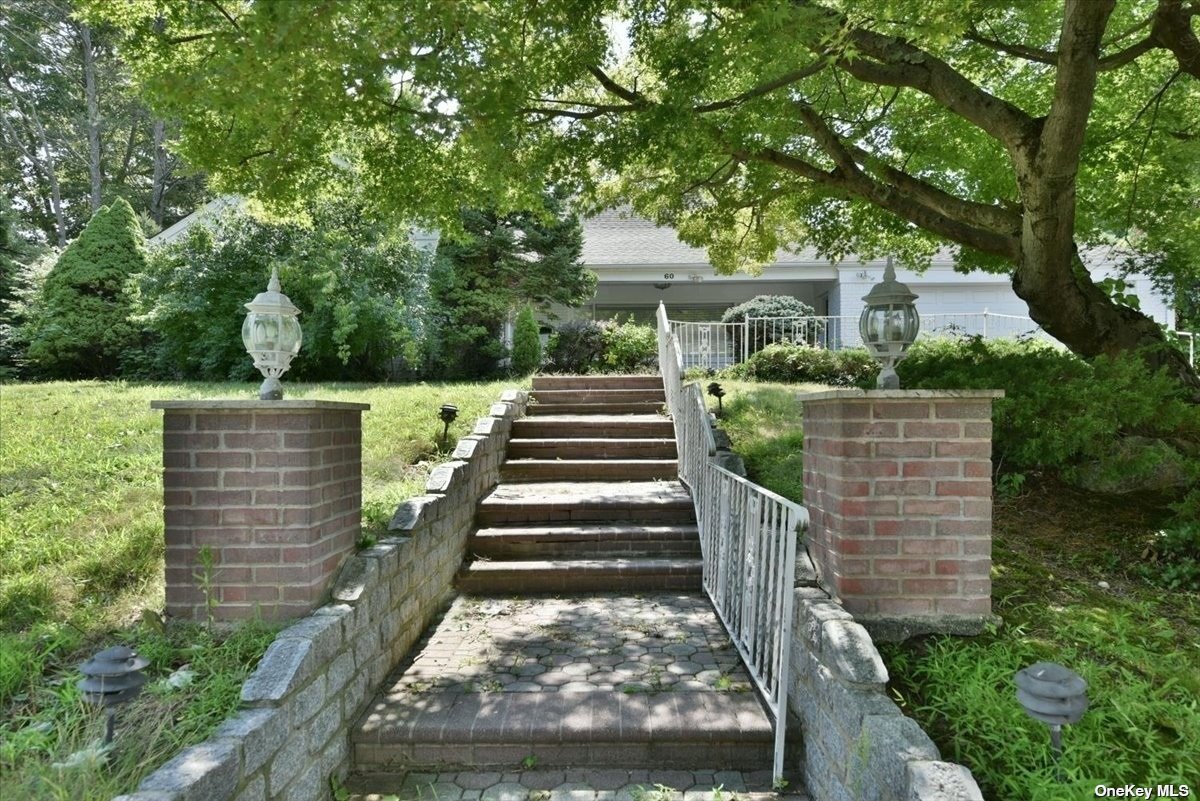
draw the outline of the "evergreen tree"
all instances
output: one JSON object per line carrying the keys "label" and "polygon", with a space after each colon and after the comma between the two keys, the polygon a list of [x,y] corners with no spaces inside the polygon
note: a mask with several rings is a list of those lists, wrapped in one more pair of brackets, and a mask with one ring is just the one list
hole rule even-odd
{"label": "evergreen tree", "polygon": [[431,293],[435,303],[434,320],[439,348],[434,354],[433,371],[449,378],[477,378],[495,373],[499,360],[506,355],[500,336],[503,325],[512,310],[526,303],[545,307],[549,303],[572,305],[583,302],[595,292],[596,276],[581,265],[582,231],[577,215],[568,211],[561,194],[547,194],[544,199],[546,216],[526,211],[502,215],[490,210],[464,210],[460,219],[466,235],[458,240],[444,239],[439,245],[437,261],[431,282]]}
{"label": "evergreen tree", "polygon": [[518,375],[526,375],[535,371],[539,367],[541,360],[541,344],[539,336],[539,331],[532,307],[526,305],[517,316],[513,338],[512,359],[512,371]]}
{"label": "evergreen tree", "polygon": [[41,295],[30,314],[28,359],[37,371],[53,377],[72,378],[88,377],[107,378],[119,374],[123,357],[130,355],[139,341],[139,330],[129,319],[131,307],[126,285],[128,278],[146,269],[145,241],[137,216],[127,201],[119,199],[110,206],[103,207],[94,215],[78,238],[67,247],[47,276]]}

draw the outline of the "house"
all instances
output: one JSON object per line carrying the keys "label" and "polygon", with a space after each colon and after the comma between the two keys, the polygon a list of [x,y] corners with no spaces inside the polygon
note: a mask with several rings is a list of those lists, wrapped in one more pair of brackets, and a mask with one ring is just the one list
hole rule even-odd
{"label": "house", "polygon": [[[857,343],[857,321],[863,305],[862,297],[882,278],[885,259],[863,262],[852,257],[836,264],[808,249],[796,254],[783,251],[758,277],[745,274],[718,275],[707,259],[705,251],[680,242],[674,231],[630,214],[627,210],[613,209],[584,220],[583,262],[599,275],[596,296],[580,311],[591,319],[628,318],[650,323],[660,302],[665,304],[672,321],[717,321],[726,309],[758,295],[790,295],[813,307],[817,316],[825,317],[827,344],[846,347]],[[978,272],[957,274],[949,251],[922,273],[897,268],[897,277],[916,293],[923,331],[953,330],[992,337],[1037,332],[1038,326],[1029,318],[1027,305],[1013,292],[1009,276]],[[1141,310],[1166,327],[1174,329],[1174,314],[1170,301],[1154,289],[1148,276],[1126,276],[1127,290],[1139,297]],[[1097,281],[1120,273],[1115,261],[1098,252],[1090,272]]]}

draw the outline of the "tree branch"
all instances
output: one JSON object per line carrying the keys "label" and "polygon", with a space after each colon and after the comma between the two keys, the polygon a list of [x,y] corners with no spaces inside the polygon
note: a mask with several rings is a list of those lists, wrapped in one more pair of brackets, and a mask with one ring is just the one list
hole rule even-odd
{"label": "tree branch", "polygon": [[625,87],[617,83],[600,68],[595,66],[588,67],[590,73],[595,77],[606,90],[629,103],[640,106],[645,103],[645,97],[641,94]]}
{"label": "tree branch", "polygon": [[1053,65],[1057,64],[1058,53],[1051,51],[1047,51],[1020,44],[1011,44],[983,36],[973,25],[966,34],[966,39],[988,48],[994,51],[1009,54],[1033,62]]}
{"label": "tree branch", "polygon": [[803,68],[787,73],[728,99],[694,107],[693,111],[700,113],[707,113],[737,106],[813,75],[825,68],[828,63],[824,58]]}
{"label": "tree branch", "polygon": [[1200,7],[1195,4],[1183,5],[1182,0],[1159,0],[1151,36],[1159,46],[1169,50],[1174,54],[1179,65],[1180,70],[1196,78],[1200,78],[1200,39],[1191,28],[1191,18],[1200,14]]}

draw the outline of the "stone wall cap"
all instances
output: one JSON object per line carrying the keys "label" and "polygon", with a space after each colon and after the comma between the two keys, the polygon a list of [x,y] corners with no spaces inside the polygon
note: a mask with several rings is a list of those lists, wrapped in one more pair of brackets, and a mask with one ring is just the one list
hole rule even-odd
{"label": "stone wall cap", "polygon": [[1001,398],[1005,396],[1004,390],[885,390],[839,389],[808,393],[799,393],[799,397],[802,402],[833,400],[849,400],[854,399],[873,400],[877,399],[884,400],[963,399]]}
{"label": "stone wall cap", "polygon": [[304,410],[370,410],[370,404],[312,399],[297,399],[272,401],[254,400],[211,400],[197,399],[195,400],[152,400],[149,405],[153,409],[170,410],[191,409],[207,411],[229,410],[234,411],[261,411],[266,412]]}

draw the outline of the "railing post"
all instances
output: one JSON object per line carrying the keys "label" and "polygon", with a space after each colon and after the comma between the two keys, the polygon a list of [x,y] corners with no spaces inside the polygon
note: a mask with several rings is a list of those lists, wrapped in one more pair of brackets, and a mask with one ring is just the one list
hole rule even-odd
{"label": "railing post", "polygon": [[989,331],[988,326],[988,321],[989,311],[985,306],[983,313],[983,338],[987,340]]}

